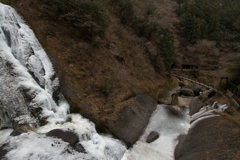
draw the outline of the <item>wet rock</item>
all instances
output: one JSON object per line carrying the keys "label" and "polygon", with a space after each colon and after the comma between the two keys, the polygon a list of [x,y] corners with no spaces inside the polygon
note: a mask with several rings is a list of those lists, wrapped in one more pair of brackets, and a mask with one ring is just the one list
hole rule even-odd
{"label": "wet rock", "polygon": [[153,142],[154,141],[159,138],[159,134],[157,132],[153,131],[148,135],[146,142],[149,143]]}
{"label": "wet rock", "polygon": [[76,151],[83,153],[87,153],[84,147],[79,143],[77,143],[74,148],[75,148]]}
{"label": "wet rock", "polygon": [[[32,117],[36,118],[37,121],[36,124],[42,126],[48,123],[47,118],[42,113],[44,107],[46,107],[46,104],[50,104],[45,100],[39,101],[35,101],[36,96],[40,93],[39,92],[38,90],[32,90],[29,88],[23,87],[25,86],[20,86],[18,89],[22,95],[25,101],[25,105],[26,105],[29,112],[31,113]],[[49,98],[49,101],[51,102],[52,108],[55,104],[54,105],[53,100]]]}
{"label": "wet rock", "polygon": [[64,131],[60,129],[55,129],[50,131],[45,135],[47,136],[61,139],[66,142],[68,142],[74,149],[76,145],[79,141],[78,136],[74,133],[70,131]]}
{"label": "wet rock", "polygon": [[181,88],[180,90],[180,94],[184,95],[185,96],[194,96],[194,93],[192,89],[184,87],[185,88]]}
{"label": "wet rock", "polygon": [[25,133],[25,131],[19,130],[15,130],[9,135],[13,137],[21,135],[23,133]]}
{"label": "wet rock", "polygon": [[179,135],[177,139],[179,140],[178,144],[175,149],[175,156],[176,156],[180,155],[181,151],[181,149],[183,146],[186,136],[187,135],[182,134],[180,135]]}
{"label": "wet rock", "polygon": [[211,98],[216,95],[216,91],[214,90],[213,90],[208,94],[208,98]]}
{"label": "wet rock", "polygon": [[181,113],[181,108],[177,106],[173,106],[169,105],[168,108],[171,113],[175,115],[180,115]]}
{"label": "wet rock", "polygon": [[219,104],[218,103],[214,103],[212,107],[215,109],[218,109],[219,108]]}
{"label": "wet rock", "polygon": [[190,115],[192,115],[196,113],[203,107],[203,103],[202,102],[199,98],[200,97],[197,97],[193,98],[193,99],[190,103],[189,108],[190,106]]}
{"label": "wet rock", "polygon": [[26,123],[22,123],[22,120],[17,121],[19,120],[13,120],[12,128],[17,131],[19,131],[23,133],[23,132],[34,131],[34,129],[31,125],[30,127],[30,124]]}
{"label": "wet rock", "polygon": [[199,96],[200,94],[201,91],[202,93],[203,89],[197,86],[194,86],[192,89],[194,93],[195,96]]}
{"label": "wet rock", "polygon": [[7,154],[8,150],[4,148],[9,144],[3,144],[0,148],[0,159],[2,160],[6,160],[8,159],[4,156]]}
{"label": "wet rock", "polygon": [[184,82],[180,81],[179,82],[179,86],[182,87],[186,86],[186,84]]}
{"label": "wet rock", "polygon": [[28,61],[27,65],[28,64],[26,67],[28,68],[29,72],[39,85],[43,88],[44,88],[45,84],[45,80],[44,78],[45,72],[42,62],[34,55],[33,55],[29,57]]}
{"label": "wet rock", "polygon": [[187,88],[192,90],[195,96],[199,96],[201,94],[199,93],[203,91],[203,88],[201,86],[197,85],[187,85],[182,88]]}
{"label": "wet rock", "polygon": [[7,27],[2,27],[4,26],[1,27],[3,31],[7,41],[7,45],[11,48],[11,34]]}
{"label": "wet rock", "polygon": [[151,97],[142,95],[139,95],[135,97],[121,103],[116,107],[121,108],[123,109],[119,112],[119,113],[118,117],[113,118],[115,119],[110,119],[106,120],[105,124],[114,135],[125,142],[129,147],[133,145],[138,139],[142,134],[149,121],[149,119],[152,113],[156,108],[157,104],[155,100]]}
{"label": "wet rock", "polygon": [[237,125],[233,123],[228,120],[226,120],[220,116],[209,118],[203,120],[199,122],[192,128],[191,128],[186,136],[181,137],[180,141],[178,145],[175,150],[175,160],[200,160],[210,159],[208,160],[217,159],[222,160],[239,159],[240,154],[239,149],[240,146],[239,141],[239,137],[240,129]]}
{"label": "wet rock", "polygon": [[52,89],[53,91],[52,97],[56,104],[59,105],[59,100],[64,97],[63,96],[61,93],[61,90],[59,85],[59,81],[57,77],[55,77],[53,81],[53,83],[57,84],[55,86],[54,85]]}

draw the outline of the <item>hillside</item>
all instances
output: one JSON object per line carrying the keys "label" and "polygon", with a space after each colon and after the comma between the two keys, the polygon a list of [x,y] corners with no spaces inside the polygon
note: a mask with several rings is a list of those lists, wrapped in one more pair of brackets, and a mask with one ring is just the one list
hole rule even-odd
{"label": "hillside", "polygon": [[[175,52],[173,31],[175,23],[178,23],[175,11],[176,2],[170,1],[154,1],[147,3],[143,1],[141,5],[136,1],[80,1],[37,1],[35,0],[19,1],[4,1],[4,3],[9,4],[17,10],[24,18],[28,24],[34,31],[41,44],[43,45],[54,66],[61,83],[61,91],[69,103],[71,112],[75,113],[79,113],[95,122],[100,130],[108,131],[105,127],[108,121],[115,120],[119,118],[124,110],[123,106],[127,104],[129,99],[138,95],[147,95],[153,97],[157,102],[164,103],[169,100],[169,94],[172,88],[177,86],[176,80],[166,76],[165,71],[170,69],[174,52]],[[145,10],[144,14],[140,11]]]}
{"label": "hillside", "polygon": [[[144,94],[152,96],[157,100],[169,91],[170,88],[165,85],[168,81],[165,74],[165,70],[170,71],[172,67],[178,68],[184,65],[197,65],[200,69],[190,72],[189,71],[181,73],[216,87],[219,82],[219,78],[225,76],[230,76],[228,69],[231,64],[228,60],[232,57],[239,55],[239,47],[237,22],[230,26],[226,26],[238,18],[239,13],[233,9],[234,14],[227,9],[222,8],[218,9],[221,14],[224,21],[220,21],[222,26],[218,34],[224,36],[218,41],[210,37],[206,37],[207,33],[203,32],[204,26],[210,28],[205,30],[210,32],[211,24],[205,24],[204,21],[209,22],[208,15],[201,15],[205,6],[210,6],[211,13],[215,8],[210,5],[217,3],[215,1],[210,4],[196,2],[163,0],[159,1],[153,0],[147,2],[143,1],[127,0],[93,1],[78,1],[74,0],[68,1],[52,0],[54,1],[12,0],[2,0],[1,2],[12,5],[22,15],[34,31],[43,46],[49,55],[58,73],[57,75],[60,79],[63,93],[71,105],[72,112],[84,112],[84,110],[79,110],[83,104],[91,102],[97,105],[98,119],[104,122],[107,116],[115,115],[114,112],[119,113],[115,105],[139,94]],[[194,36],[198,31],[192,33],[187,30],[193,28],[194,17],[199,19],[200,30],[201,35]],[[231,22],[228,22],[224,16],[229,16],[229,14],[233,14]],[[224,1],[224,6],[230,7],[234,4]]]}

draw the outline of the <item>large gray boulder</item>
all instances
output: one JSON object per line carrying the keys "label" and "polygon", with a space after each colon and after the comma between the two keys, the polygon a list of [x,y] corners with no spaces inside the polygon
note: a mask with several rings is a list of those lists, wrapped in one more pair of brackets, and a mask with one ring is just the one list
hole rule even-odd
{"label": "large gray boulder", "polygon": [[199,97],[197,97],[193,98],[193,99],[190,103],[189,108],[190,106],[190,115],[192,115],[198,112],[203,106],[203,104]]}
{"label": "large gray boulder", "polygon": [[142,134],[149,121],[149,119],[152,113],[156,108],[157,104],[155,100],[151,97],[142,95],[139,95],[135,97],[121,103],[116,107],[121,108],[123,108],[122,109],[119,116],[114,119],[110,119],[105,122],[105,124],[112,133],[117,137],[125,142],[129,147],[133,145],[138,139]]}
{"label": "large gray boulder", "polygon": [[234,123],[221,117],[220,115],[216,117],[209,118],[199,121],[194,127],[189,130],[188,134],[179,137],[179,143],[175,149],[175,160],[205,160],[210,159],[208,160],[217,159],[222,160],[239,159],[240,154],[239,151],[240,144],[239,139],[240,128]]}
{"label": "large gray boulder", "polygon": [[193,90],[189,88],[184,87],[180,89],[180,94],[184,95],[185,96],[194,96],[194,94]]}

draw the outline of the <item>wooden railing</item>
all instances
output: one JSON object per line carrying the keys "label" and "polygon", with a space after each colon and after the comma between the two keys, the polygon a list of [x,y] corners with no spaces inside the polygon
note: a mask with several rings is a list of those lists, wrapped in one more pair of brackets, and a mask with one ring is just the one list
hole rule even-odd
{"label": "wooden railing", "polygon": [[217,91],[218,90],[214,88],[203,83],[199,82],[195,80],[193,80],[189,78],[184,77],[179,75],[172,74],[168,74],[170,75],[180,79],[184,79],[191,82],[195,83],[204,87]]}

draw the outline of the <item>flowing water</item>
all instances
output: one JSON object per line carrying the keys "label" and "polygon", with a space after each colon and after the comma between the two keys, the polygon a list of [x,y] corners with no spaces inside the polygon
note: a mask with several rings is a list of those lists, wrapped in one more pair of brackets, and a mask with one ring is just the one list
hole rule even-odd
{"label": "flowing water", "polygon": [[[42,159],[46,160],[59,159],[77,159],[130,160],[144,160],[149,159],[153,160],[157,159],[159,160],[174,159],[174,149],[178,142],[177,137],[181,134],[186,134],[188,130],[191,126],[190,121],[194,123],[207,116],[215,116],[211,106],[205,107],[198,113],[190,117],[188,108],[184,109],[180,115],[173,115],[169,110],[167,105],[158,105],[156,110],[153,114],[147,127],[144,133],[132,148],[127,150],[125,144],[109,135],[99,135],[96,131],[93,123],[78,114],[69,114],[69,107],[63,96],[58,92],[59,82],[51,63],[47,55],[35,36],[33,32],[16,12],[13,8],[0,3],[0,129],[0,147],[4,144],[8,144],[6,150],[7,150],[6,159],[18,159],[22,160],[29,159],[33,159],[37,160]],[[54,129],[60,129],[74,132],[78,135],[80,143],[86,151],[86,153],[77,152],[73,149],[65,142],[60,139],[48,137],[44,134]],[[35,128],[35,132],[24,133],[15,137],[10,136],[12,129],[2,129],[5,128],[12,128],[12,121],[16,122],[20,125],[29,124],[31,128]],[[159,133],[160,137],[155,141],[149,144],[145,142],[147,137],[151,131],[155,131]],[[40,121],[45,118],[49,123],[42,126]],[[41,110],[36,116],[35,112]],[[71,122],[66,120],[71,118]],[[220,107],[222,110],[225,106]],[[59,97],[55,99],[52,97]]]}

